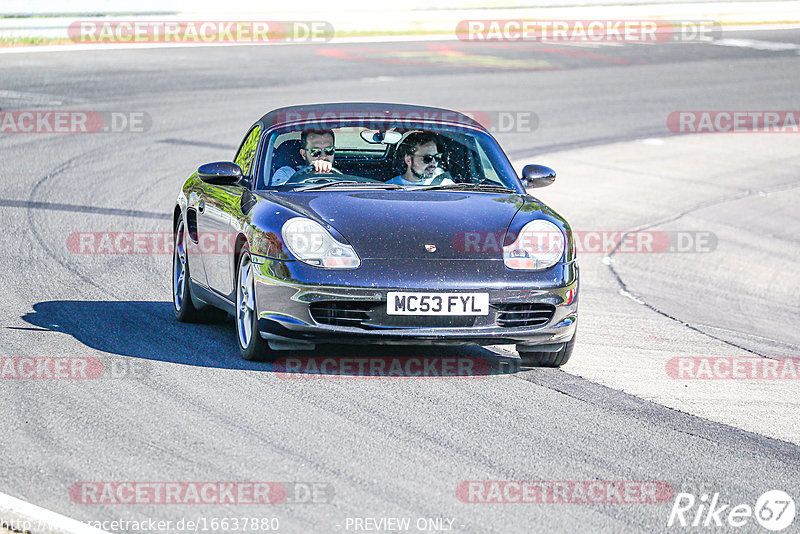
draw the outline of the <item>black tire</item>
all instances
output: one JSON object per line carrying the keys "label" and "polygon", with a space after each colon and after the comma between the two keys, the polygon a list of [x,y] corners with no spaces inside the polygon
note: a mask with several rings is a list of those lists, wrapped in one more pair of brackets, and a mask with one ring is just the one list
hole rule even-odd
{"label": "black tire", "polygon": [[[253,295],[252,308],[248,318],[242,306],[243,302],[254,290],[254,286],[246,282],[247,288],[247,293],[243,293],[242,275],[245,268],[249,269],[253,268],[248,247],[245,243],[237,265],[236,284],[236,308],[234,318],[237,342],[242,358],[249,361],[273,361],[278,357],[269,347],[268,342],[261,337],[257,325],[257,303]],[[249,336],[246,335],[246,324],[249,324]]]}
{"label": "black tire", "polygon": [[[188,323],[201,323],[220,322],[226,320],[228,315],[225,311],[212,306],[196,308],[191,296],[191,280],[187,258],[188,254],[186,247],[186,241],[187,235],[182,216],[180,216],[175,227],[174,242],[172,288],[173,292],[173,310],[178,321]],[[184,270],[182,287],[180,293],[175,289],[180,275],[176,271],[176,263],[182,255],[183,259],[183,266]]]}
{"label": "black tire", "polygon": [[548,367],[555,368],[563,366],[570,359],[574,346],[576,338],[576,333],[564,346],[562,349],[556,352],[532,351],[527,351],[521,346],[517,346],[518,352],[520,356],[522,366],[533,367]]}

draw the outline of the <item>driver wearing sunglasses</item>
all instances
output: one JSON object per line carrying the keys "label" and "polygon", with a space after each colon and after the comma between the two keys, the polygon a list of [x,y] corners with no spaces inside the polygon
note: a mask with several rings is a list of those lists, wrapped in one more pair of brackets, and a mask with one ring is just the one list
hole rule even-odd
{"label": "driver wearing sunglasses", "polygon": [[[333,167],[335,150],[334,132],[331,130],[303,130],[301,137],[301,148],[298,150],[305,163],[299,168],[312,167],[316,173],[330,173]],[[273,176],[272,181],[272,185],[281,185],[287,182],[299,169],[287,165],[278,169]]]}
{"label": "driver wearing sunglasses", "polygon": [[454,183],[441,167],[443,156],[441,152],[437,136],[429,132],[414,132],[407,136],[398,150],[405,166],[405,172],[387,181],[387,183],[409,186],[414,185],[431,185],[450,184]]}

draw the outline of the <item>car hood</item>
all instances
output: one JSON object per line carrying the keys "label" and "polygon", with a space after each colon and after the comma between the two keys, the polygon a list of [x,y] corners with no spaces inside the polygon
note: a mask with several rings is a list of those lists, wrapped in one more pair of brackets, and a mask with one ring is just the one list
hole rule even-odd
{"label": "car hood", "polygon": [[513,217],[525,202],[523,195],[479,192],[433,191],[328,191],[315,192],[271,192],[263,195],[269,200],[331,228],[353,246],[361,259],[429,259],[433,260],[454,259],[502,259],[502,241]]}

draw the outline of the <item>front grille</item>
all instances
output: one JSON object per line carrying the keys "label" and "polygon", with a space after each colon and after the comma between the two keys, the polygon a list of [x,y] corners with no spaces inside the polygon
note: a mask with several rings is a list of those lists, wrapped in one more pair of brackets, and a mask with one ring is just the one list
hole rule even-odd
{"label": "front grille", "polygon": [[495,304],[491,306],[496,309],[496,325],[503,327],[522,327],[541,326],[547,324],[553,317],[556,307],[550,304],[536,303],[510,303],[508,304]]}
{"label": "front grille", "polygon": [[317,323],[335,326],[362,327],[362,322],[369,319],[369,313],[376,303],[368,301],[323,301],[310,304],[310,314]]}
{"label": "front grille", "polygon": [[[340,300],[338,301],[320,301],[309,304],[310,316],[319,324],[369,329],[380,328],[466,328],[478,325],[479,316],[404,316],[386,315],[385,302],[375,301],[366,301]],[[506,303],[491,305],[495,312],[495,325],[506,328],[543,326],[551,320],[555,312],[555,305],[540,303]],[[491,315],[485,319],[491,321]]]}

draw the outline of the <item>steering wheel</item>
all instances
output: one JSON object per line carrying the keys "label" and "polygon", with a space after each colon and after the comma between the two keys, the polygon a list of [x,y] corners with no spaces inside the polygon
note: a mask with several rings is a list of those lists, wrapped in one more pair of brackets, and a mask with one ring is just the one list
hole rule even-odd
{"label": "steering wheel", "polygon": [[454,184],[456,181],[452,176],[449,171],[442,170],[444,171],[433,177],[429,183],[433,184],[434,183],[440,184],[446,180],[451,180]]}
{"label": "steering wheel", "polygon": [[291,176],[289,181],[291,181],[296,177],[305,175],[315,173],[322,175],[329,174],[333,174],[344,175],[344,173],[337,169],[333,167],[331,167],[330,173],[318,173],[313,165],[308,165],[298,170]]}

